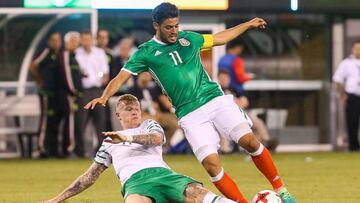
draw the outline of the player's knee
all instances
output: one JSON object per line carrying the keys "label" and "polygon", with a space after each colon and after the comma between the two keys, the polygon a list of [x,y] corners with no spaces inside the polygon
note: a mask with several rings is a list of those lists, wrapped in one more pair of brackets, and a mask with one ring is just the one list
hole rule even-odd
{"label": "player's knee", "polygon": [[218,154],[212,154],[208,156],[202,161],[202,164],[209,174],[210,176],[214,177],[218,175],[221,172],[222,168],[220,159]]}
{"label": "player's knee", "polygon": [[245,136],[251,133],[252,133],[252,131],[249,125],[249,123],[245,122],[241,122],[243,123],[240,123],[232,129],[229,133],[230,138],[234,141],[237,142]]}
{"label": "player's knee", "polygon": [[253,133],[249,133],[240,138],[239,143],[239,145],[245,149],[246,151],[251,153],[256,151],[259,148],[260,144],[259,142]]}

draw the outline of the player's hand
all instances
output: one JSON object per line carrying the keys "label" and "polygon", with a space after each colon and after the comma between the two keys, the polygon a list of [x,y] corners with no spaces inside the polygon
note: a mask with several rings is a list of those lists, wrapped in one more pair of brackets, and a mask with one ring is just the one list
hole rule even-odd
{"label": "player's hand", "polygon": [[116,144],[124,142],[127,140],[127,137],[118,133],[118,132],[111,131],[109,132],[102,132],[103,135],[111,138],[111,140],[104,140],[104,142],[107,142],[112,144]]}
{"label": "player's hand", "polygon": [[257,18],[251,19],[253,20],[248,21],[250,28],[259,28],[263,29],[265,28],[267,24],[265,20],[261,18],[255,17]]}
{"label": "player's hand", "polygon": [[94,109],[97,104],[99,104],[103,106],[105,106],[107,101],[107,100],[101,97],[100,98],[96,98],[91,101],[84,106],[85,109]]}
{"label": "player's hand", "polygon": [[340,99],[343,105],[346,105],[347,104],[348,96],[346,93],[344,93],[340,95]]}

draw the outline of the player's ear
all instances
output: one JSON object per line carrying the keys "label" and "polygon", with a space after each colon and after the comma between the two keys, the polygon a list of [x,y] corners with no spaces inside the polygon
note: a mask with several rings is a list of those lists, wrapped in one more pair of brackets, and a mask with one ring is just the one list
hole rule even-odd
{"label": "player's ear", "polygon": [[119,112],[116,112],[115,114],[118,120],[121,120]]}
{"label": "player's ear", "polygon": [[153,22],[153,26],[156,31],[159,30],[160,25],[156,22]]}

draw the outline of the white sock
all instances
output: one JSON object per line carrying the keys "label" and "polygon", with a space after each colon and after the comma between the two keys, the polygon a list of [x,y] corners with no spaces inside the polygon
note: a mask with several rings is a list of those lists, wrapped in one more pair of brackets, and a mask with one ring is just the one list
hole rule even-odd
{"label": "white sock", "polygon": [[221,181],[221,179],[224,175],[224,169],[222,168],[220,172],[217,176],[213,177],[210,177],[211,181],[214,182],[218,182],[220,179]]}
{"label": "white sock", "polygon": [[258,149],[254,152],[250,153],[249,154],[254,157],[255,156],[257,156],[261,155],[264,149],[263,143],[262,145],[260,142],[260,145]]}
{"label": "white sock", "polygon": [[236,202],[221,196],[219,196],[211,192],[208,192],[205,196],[203,200],[203,203],[236,203]]}

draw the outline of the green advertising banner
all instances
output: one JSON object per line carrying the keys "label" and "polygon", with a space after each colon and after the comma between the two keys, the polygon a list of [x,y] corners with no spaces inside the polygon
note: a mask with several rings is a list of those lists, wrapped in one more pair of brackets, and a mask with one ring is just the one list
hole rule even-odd
{"label": "green advertising banner", "polygon": [[24,7],[27,8],[91,8],[91,0],[24,0]]}
{"label": "green advertising banner", "polygon": [[27,8],[88,8],[111,9],[152,9],[156,6],[163,2],[168,2],[172,3],[176,5],[181,9],[188,10],[228,10],[228,0],[210,0],[205,2],[204,4],[204,0],[130,0],[69,0],[24,0],[24,7]]}

